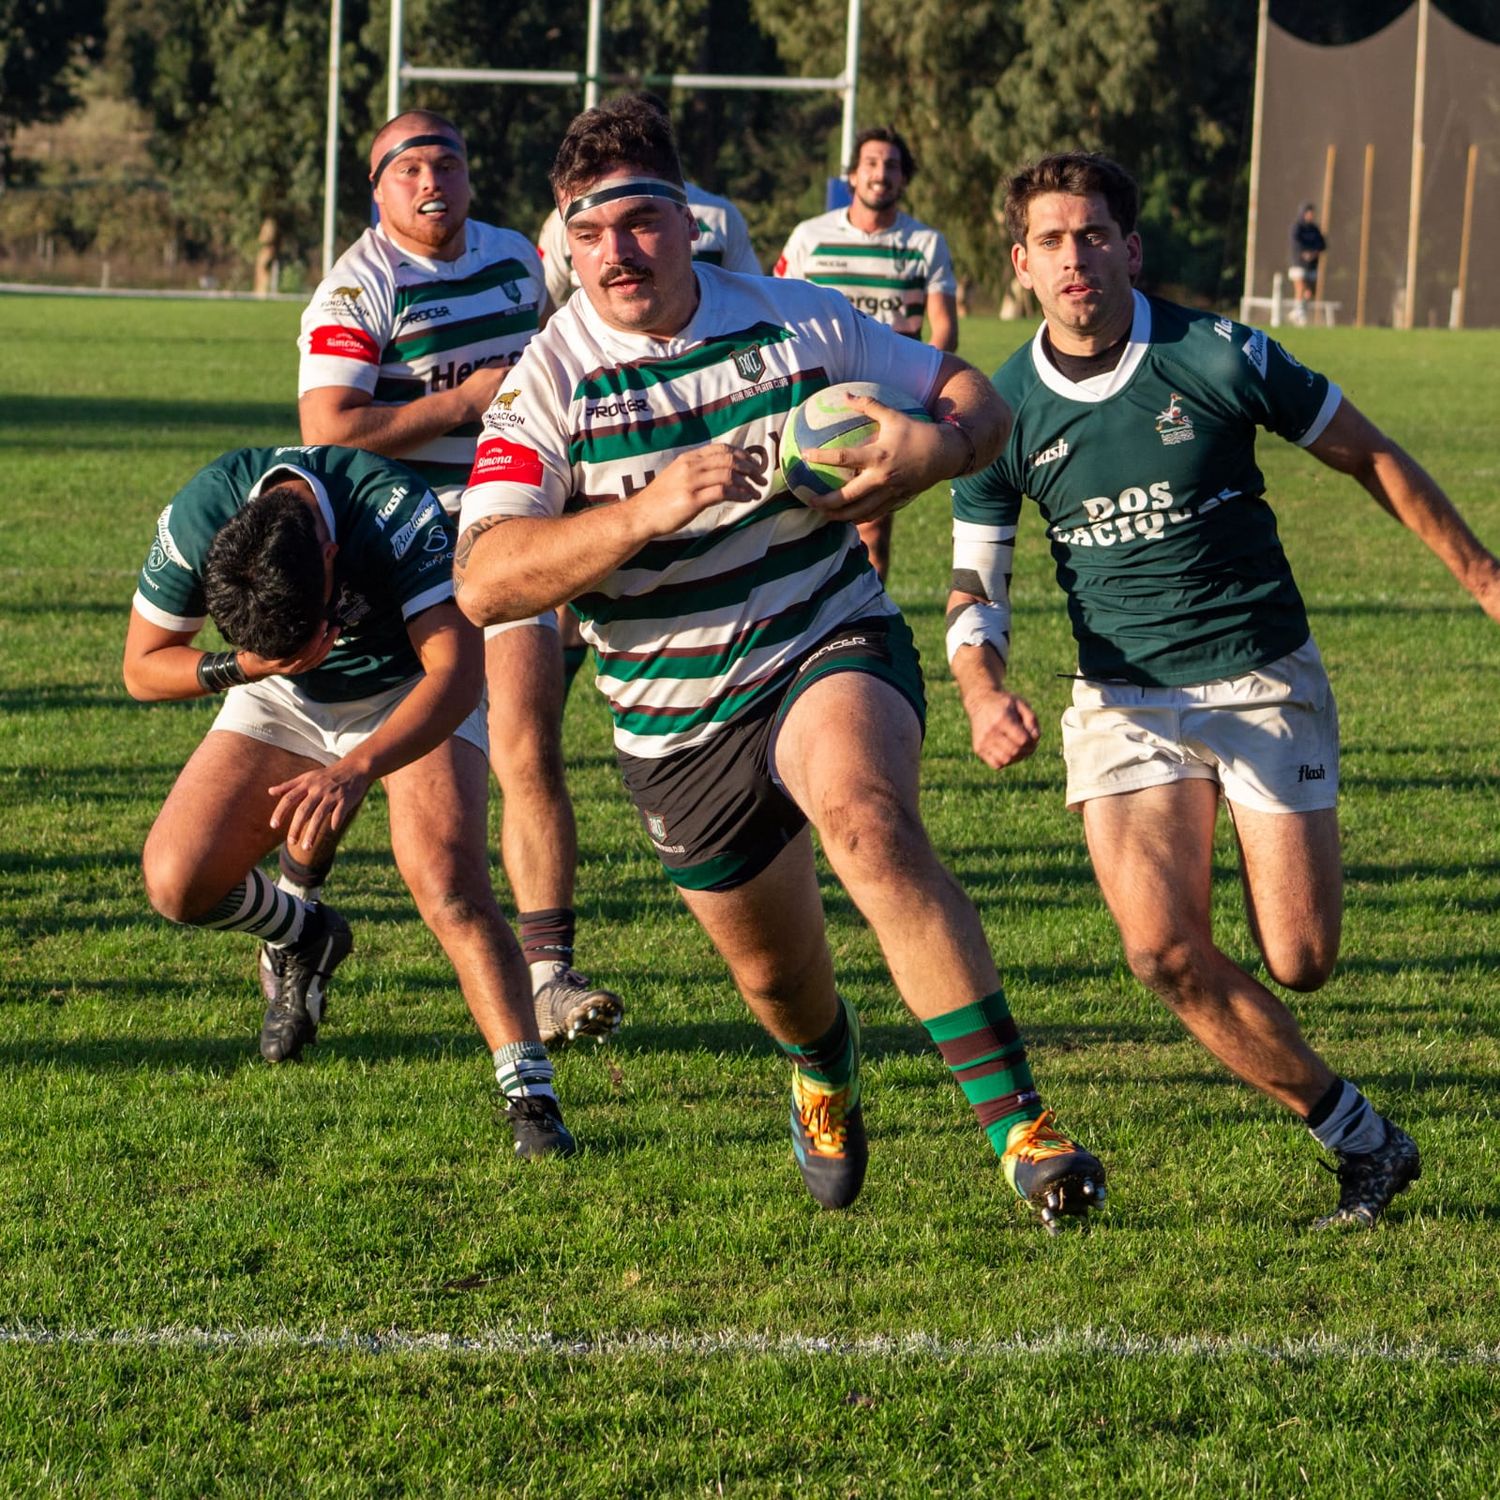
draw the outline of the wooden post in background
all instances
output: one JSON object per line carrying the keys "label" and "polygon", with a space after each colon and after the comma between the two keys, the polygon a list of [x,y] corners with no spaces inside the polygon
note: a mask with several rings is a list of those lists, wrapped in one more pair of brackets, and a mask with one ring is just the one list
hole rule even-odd
{"label": "wooden post in background", "polygon": [[1402,326],[1410,330],[1415,323],[1421,216],[1421,200],[1424,171],[1424,123],[1430,0],[1418,0],[1418,19],[1415,68],[1415,89],[1412,128],[1412,144],[1407,249],[1406,280]]}
{"label": "wooden post in background", "polygon": [[1330,229],[1331,224],[1332,200],[1337,153],[1337,144],[1329,143],[1326,148],[1324,176],[1319,218],[1319,225],[1325,240],[1325,248],[1320,261],[1313,295],[1315,299],[1328,300],[1328,274],[1331,257],[1328,247],[1332,243]]}
{"label": "wooden post in background", "polygon": [[1365,148],[1357,282],[1355,323],[1357,327],[1364,327],[1366,318],[1367,293],[1375,152],[1374,143],[1367,143]]}
{"label": "wooden post in background", "polygon": [[1462,328],[1464,324],[1477,170],[1478,146],[1472,142],[1468,149],[1457,286],[1457,304],[1454,326]]}

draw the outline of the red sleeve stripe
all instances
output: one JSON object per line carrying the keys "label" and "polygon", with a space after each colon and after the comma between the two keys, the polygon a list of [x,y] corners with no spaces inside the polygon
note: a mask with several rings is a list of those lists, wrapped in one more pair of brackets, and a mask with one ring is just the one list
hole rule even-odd
{"label": "red sleeve stripe", "polygon": [[470,480],[471,485],[493,482],[503,482],[540,487],[543,481],[543,469],[539,454],[532,448],[500,438],[483,440],[478,446]]}
{"label": "red sleeve stripe", "polygon": [[373,336],[363,330],[341,325],[331,325],[314,329],[310,336],[310,353],[353,360],[378,366],[380,362],[379,346]]}

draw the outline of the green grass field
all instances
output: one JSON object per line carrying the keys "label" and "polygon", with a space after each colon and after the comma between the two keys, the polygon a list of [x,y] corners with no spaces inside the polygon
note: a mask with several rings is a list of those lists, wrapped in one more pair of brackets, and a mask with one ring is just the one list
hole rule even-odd
{"label": "green grass field", "polygon": [[[1272,439],[1262,445],[1272,493],[1341,703],[1348,900],[1344,962],[1324,992],[1294,1002],[1315,1043],[1420,1138],[1425,1175],[1370,1236],[1314,1237],[1304,1227],[1336,1194],[1307,1135],[1260,1097],[1227,1080],[1129,976],[1063,799],[1057,723],[1073,658],[1035,513],[1019,549],[1014,677],[1047,726],[1038,756],[1000,777],[975,762],[940,649],[948,554],[945,500],[929,495],[898,522],[893,589],[916,629],[930,676],[925,808],[936,842],[982,910],[1045,1091],[1110,1168],[1110,1204],[1089,1232],[1049,1240],[1012,1198],[958,1091],[893,992],[872,939],[836,885],[825,889],[838,970],[867,1021],[868,1188],[852,1212],[820,1215],[803,1192],[785,1136],[784,1072],[660,874],[616,781],[603,702],[582,682],[568,708],[567,745],[580,827],[580,960],[631,1006],[617,1042],[560,1058],[559,1089],[584,1152],[572,1162],[516,1166],[485,1053],[444,963],[394,874],[378,795],[351,835],[329,891],[357,928],[322,1041],[302,1066],[271,1070],[255,1054],[260,1007],[247,939],[168,927],[147,908],[136,861],[156,808],[214,712],[208,702],[143,708],[126,697],[117,668],[134,580],[161,506],[197,467],[227,447],[295,440],[295,307],[9,298],[0,394],[6,496],[0,533],[0,1079],[0,1489],[7,1493],[679,1495],[1492,1495],[1500,1485],[1500,1041],[1500,636],[1435,561],[1353,486]],[[1500,543],[1500,449],[1493,399],[1500,335],[1316,330],[1288,340],[1430,466],[1490,544]],[[1226,950],[1252,963],[1230,840],[1222,841],[1218,925]],[[1025,331],[973,320],[961,352],[990,369]]]}

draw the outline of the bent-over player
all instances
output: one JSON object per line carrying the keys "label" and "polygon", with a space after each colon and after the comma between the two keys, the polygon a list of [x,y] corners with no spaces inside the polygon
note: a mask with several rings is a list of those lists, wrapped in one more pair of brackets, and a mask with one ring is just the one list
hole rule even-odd
{"label": "bent-over player", "polygon": [[[142,701],[179,700],[227,692],[213,726],[181,772],[150,832],[142,859],[147,892],[155,909],[172,922],[251,933],[271,948],[278,977],[261,1032],[261,1052],[271,1063],[295,1059],[317,1036],[330,976],[352,949],[352,931],[338,912],[278,887],[258,869],[260,859],[285,842],[298,862],[337,842],[376,779],[387,793],[393,854],[419,910],[454,965],[466,1003],[492,1052],[518,1154],[529,1157],[572,1152],[552,1086],[553,1068],[536,1030],[524,964],[490,887],[485,836],[487,773],[480,638],[452,602],[452,530],[435,498],[409,469],[362,452],[336,448],[242,449],[222,456],[188,482],[161,514],[134,600],[124,655],[125,686]],[[208,616],[235,649],[204,653],[191,643]]]}
{"label": "bent-over player", "polygon": [[[539,257],[524,235],[472,219],[466,147],[457,127],[440,115],[418,110],[395,117],[378,131],[370,151],[370,182],[381,217],[339,259],[304,311],[300,341],[299,408],[303,442],[347,444],[403,460],[421,475],[454,519],[472,462],[479,421],[504,377],[549,311]],[[583,1034],[601,1039],[617,1028],[623,1008],[618,997],[574,968],[577,836],[562,760],[563,667],[555,614],[543,613],[486,630],[485,653],[491,762],[502,794],[501,855],[517,908],[522,947],[531,971],[537,1020],[544,1040],[555,1046]],[[327,861],[315,850],[309,863],[283,861],[283,883],[296,892],[314,893],[327,876]]]}
{"label": "bent-over player", "polygon": [[1010,637],[1008,583],[1021,498],[1029,494],[1043,514],[1078,646],[1078,678],[1062,725],[1069,807],[1081,811],[1091,860],[1132,969],[1224,1066],[1296,1115],[1337,1161],[1340,1201],[1317,1225],[1369,1226],[1420,1171],[1418,1146],[1310,1048],[1286,1005],[1214,944],[1210,916],[1212,841],[1220,797],[1227,803],[1237,837],[1251,929],[1272,979],[1293,991],[1316,991],[1332,973],[1340,942],[1342,878],[1336,810],[1340,752],[1335,702],[1254,461],[1257,429],[1264,427],[1360,482],[1375,501],[1424,541],[1494,618],[1500,618],[1500,568],[1428,475],[1322,376],[1303,367],[1262,332],[1133,291],[1142,260],[1135,184],[1117,164],[1096,155],[1052,155],[1012,177],[1005,202],[1017,278],[1039,298],[1044,326],[994,377],[1016,420],[999,460],[954,487],[954,590],[949,603],[948,650],[980,758],[998,768],[1031,754],[1039,733],[1031,708],[1004,688]]}
{"label": "bent-over player", "polygon": [[[924,694],[912,636],[866,560],[851,522],[889,512],[931,484],[994,456],[1006,410],[978,371],[858,315],[840,295],[800,283],[736,276],[691,261],[694,226],[669,125],[642,101],[625,98],[579,115],[564,138],[550,175],[583,288],[532,343],[488,413],[466,499],[455,574],[462,609],[477,622],[521,617],[571,598],[599,660],[598,684],[611,700],[618,759],[647,836],[754,1013],[793,1063],[791,1129],[796,1157],[813,1198],[828,1208],[852,1203],[866,1174],[857,1014],[836,989],[807,823],[816,827],[833,868],[878,936],[897,988],[964,1087],[1017,1192],[1051,1220],[1102,1198],[1103,1168],[1055,1127],[1042,1104],[975,910],[931,848],[917,809]],[[918,397],[939,420],[922,424],[878,406],[879,442],[844,452],[854,476],[839,501],[819,513],[795,501],[778,481],[778,443],[788,412],[808,393],[853,378],[882,380]]]}

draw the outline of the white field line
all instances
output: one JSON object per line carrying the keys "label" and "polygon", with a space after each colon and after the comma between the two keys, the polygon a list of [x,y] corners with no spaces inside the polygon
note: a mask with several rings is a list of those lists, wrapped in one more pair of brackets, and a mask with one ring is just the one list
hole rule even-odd
{"label": "white field line", "polygon": [[1301,1339],[1263,1340],[1232,1336],[1146,1336],[1093,1328],[999,1339],[947,1339],[921,1333],[852,1339],[803,1335],[761,1335],[728,1330],[692,1335],[666,1333],[618,1332],[579,1337],[519,1328],[501,1328],[466,1335],[395,1330],[372,1332],[318,1330],[306,1333],[285,1327],[213,1328],[170,1326],[159,1328],[51,1328],[39,1325],[0,1324],[0,1347],[167,1350],[327,1352],[372,1356],[399,1355],[547,1356],[609,1359],[632,1355],[656,1357],[827,1357],[850,1360],[1009,1360],[1077,1355],[1146,1362],[1167,1359],[1214,1362],[1248,1358],[1291,1363],[1377,1361],[1405,1364],[1500,1367],[1500,1345],[1465,1346],[1314,1335]]}

